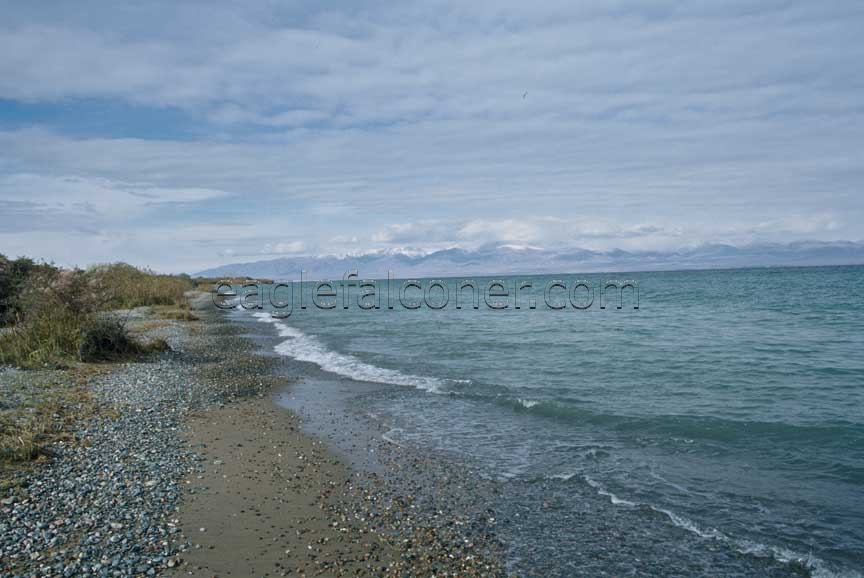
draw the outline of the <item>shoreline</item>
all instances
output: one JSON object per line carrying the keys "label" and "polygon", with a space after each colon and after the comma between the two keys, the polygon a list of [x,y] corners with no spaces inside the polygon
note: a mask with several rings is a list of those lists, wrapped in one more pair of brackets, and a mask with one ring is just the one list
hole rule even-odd
{"label": "shoreline", "polygon": [[[236,329],[230,339],[242,342],[264,364],[274,385],[258,395],[191,417],[188,439],[201,454],[195,476],[189,478],[193,493],[178,517],[193,547],[186,552],[187,570],[176,575],[374,576],[379,577],[427,576],[502,577],[507,575],[497,554],[500,546],[486,527],[455,502],[420,489],[416,477],[406,477],[404,473],[425,463],[417,457],[402,456],[404,468],[392,460],[373,469],[365,468],[350,456],[336,451],[323,437],[306,431],[301,415],[277,402],[278,397],[290,394],[296,375],[284,367],[282,358],[260,354],[260,345],[238,335],[243,326],[229,320],[223,322]],[[360,442],[356,455],[377,450]],[[244,556],[236,557],[238,543]],[[222,312],[211,313],[224,321]]]}
{"label": "shoreline", "polygon": [[[757,551],[753,543],[737,542],[707,526],[698,526],[671,510],[659,509],[646,500],[621,500],[586,474],[561,475],[555,472],[508,476],[476,459],[474,454],[452,452],[445,444],[411,444],[412,422],[418,412],[429,411],[429,406],[446,402],[448,398],[340,376],[301,355],[291,356],[291,340],[281,330],[258,332],[259,322],[250,318],[247,329],[265,351],[281,351],[284,343],[286,356],[277,355],[286,373],[304,376],[279,399],[279,403],[302,416],[305,430],[324,440],[342,456],[360,468],[384,466],[380,469],[409,483],[419,478],[424,491],[438,487],[450,503],[466,496],[474,502],[451,509],[474,513],[487,506],[496,522],[491,534],[507,546],[499,549],[511,572],[526,576],[664,576],[686,578],[697,576],[754,576],[780,578],[835,575],[825,572],[807,556],[789,555],[766,547]],[[389,410],[386,400],[398,399],[410,416]],[[407,431],[406,443],[389,442],[387,436],[394,431]],[[437,412],[444,420],[458,414]],[[448,480],[447,473],[460,475]]]}
{"label": "shoreline", "polygon": [[209,299],[198,300],[198,321],[161,320],[145,307],[134,311],[132,329],[148,338],[165,338],[172,351],[104,369],[86,385],[101,410],[97,416],[74,424],[72,442],[53,443],[49,460],[12,474],[10,488],[0,496],[1,574],[5,576],[236,576],[253,575],[276,576],[505,576],[488,529],[478,532],[462,514],[437,509],[438,504],[419,504],[409,488],[390,484],[384,476],[353,471],[321,441],[301,431],[299,418],[270,399],[275,389],[289,381],[272,373],[273,360],[257,354],[255,345],[240,335],[240,327],[208,307]]}
{"label": "shoreline", "polygon": [[[549,550],[568,552],[579,575],[736,575],[729,570],[746,566],[750,575],[785,577],[811,575],[806,568],[728,551],[722,544],[696,537],[638,505],[621,509],[593,488],[570,479],[525,479],[502,483],[446,453],[388,442],[383,421],[354,412],[354,396],[382,386],[328,376],[302,362],[267,353],[273,338],[248,335],[244,323],[212,308],[205,295],[194,310],[198,321],[160,319],[148,308],[132,310],[133,330],[145,339],[165,339],[172,350],[128,363],[100,366],[85,387],[100,410],[51,447],[52,458],[20,472],[16,485],[0,491],[0,576],[246,576],[507,577],[515,574],[557,576],[562,569]],[[543,535],[543,543],[523,539],[530,534]],[[685,541],[697,549],[680,548]]]}

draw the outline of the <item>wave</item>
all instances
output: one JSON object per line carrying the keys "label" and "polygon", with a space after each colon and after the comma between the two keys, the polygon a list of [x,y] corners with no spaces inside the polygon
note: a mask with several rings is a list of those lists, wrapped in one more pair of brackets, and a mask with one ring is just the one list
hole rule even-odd
{"label": "wave", "polygon": [[765,558],[771,558],[785,564],[795,564],[805,569],[814,578],[862,578],[862,574],[854,570],[833,568],[828,566],[825,561],[811,554],[803,554],[786,548],[764,544],[750,540],[733,538],[714,528],[703,528],[692,521],[667,509],[649,506],[653,511],[663,514],[676,526],[691,532],[703,538],[711,539],[729,544],[742,554]]}
{"label": "wave", "polygon": [[[606,427],[624,433],[654,434],[691,443],[695,440],[710,442],[730,443],[751,442],[755,439],[764,441],[796,439],[800,445],[807,443],[823,447],[828,445],[858,448],[864,441],[864,429],[860,425],[848,423],[810,424],[800,424],[777,422],[743,421],[711,416],[679,415],[634,416],[599,412],[583,408],[569,400],[542,400],[514,397],[498,394],[493,401],[518,412],[526,412],[539,416],[578,423]],[[851,481],[858,481],[862,473],[860,469],[837,471],[838,475],[849,474]]]}
{"label": "wave", "polygon": [[600,495],[608,498],[613,505],[631,507],[643,507],[663,515],[675,526],[692,533],[704,539],[714,540],[728,544],[742,554],[765,558],[772,558],[783,564],[795,564],[801,566],[814,578],[864,578],[861,573],[850,569],[839,569],[830,567],[821,559],[811,554],[802,554],[783,547],[767,545],[750,540],[733,538],[715,528],[701,526],[689,519],[668,509],[623,499],[606,489],[603,485],[587,475],[573,473],[548,475],[548,478],[567,482],[577,476],[583,480]]}
{"label": "wave", "polygon": [[608,497],[613,505],[636,506],[637,504],[631,501],[620,498],[613,493],[607,490],[598,482],[587,476],[583,476],[583,478],[589,486],[591,486],[600,496]]}
{"label": "wave", "polygon": [[403,434],[404,430],[401,428],[393,428],[381,435],[383,440],[389,443],[397,446],[402,447],[402,444],[396,441],[392,436],[398,432]]}
{"label": "wave", "polygon": [[530,409],[534,407],[540,403],[539,401],[528,399],[524,399],[520,398],[515,401],[525,409]]}
{"label": "wave", "polygon": [[[410,386],[433,393],[444,393],[443,389],[450,380],[405,374],[398,371],[379,367],[366,363],[350,355],[336,352],[329,349],[317,339],[273,317],[268,313],[254,313],[259,322],[273,324],[279,336],[286,339],[274,347],[275,351],[281,355],[303,361],[314,363],[324,370],[359,381]],[[465,383],[464,379],[455,383]]]}

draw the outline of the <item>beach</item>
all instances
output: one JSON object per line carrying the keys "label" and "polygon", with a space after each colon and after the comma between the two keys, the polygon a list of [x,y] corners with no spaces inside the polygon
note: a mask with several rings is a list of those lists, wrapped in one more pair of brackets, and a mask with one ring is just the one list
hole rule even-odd
{"label": "beach", "polygon": [[[797,331],[800,320],[778,304],[745,302],[754,320],[737,322],[718,335],[712,289],[747,298],[747,287],[769,275],[828,286],[861,278],[859,267],[806,271],[742,271],[644,275],[644,287],[652,293],[651,318],[628,313],[508,313],[492,318],[484,311],[370,313],[356,310],[272,318],[269,311],[221,311],[202,293],[185,314],[150,306],[118,312],[137,341],[168,345],[124,362],[76,364],[64,369],[0,370],[2,424],[37,412],[44,420],[27,463],[4,471],[0,507],[0,576],[465,576],[569,578],[579,576],[858,578],[855,503],[843,497],[857,487],[858,425],[838,420],[855,408],[827,401],[854,391],[858,362],[812,341],[829,335],[853,348],[860,338],[851,323],[809,324],[810,333]],[[547,346],[550,334],[562,339],[576,323],[595,337],[577,353]],[[797,382],[763,359],[789,361],[795,355]],[[778,338],[770,351],[754,350],[747,339],[770,343],[765,326]],[[686,314],[661,308],[688,296]],[[503,329],[517,320],[532,331],[509,335]],[[682,288],[664,297],[657,288],[670,281]],[[804,396],[811,382],[821,384],[820,398]],[[699,355],[700,381],[693,381],[694,355]],[[628,354],[608,360],[612,344]],[[838,312],[843,297],[822,306]],[[452,340],[458,329],[475,341]],[[621,342],[624,331],[643,338]]]}
{"label": "beach", "polygon": [[300,433],[296,418],[276,407],[265,397],[241,401],[196,417],[190,421],[189,441],[202,455],[196,475],[185,481],[189,492],[179,516],[179,523],[194,546],[185,553],[186,568],[179,570],[179,575],[321,575],[384,575],[397,556],[395,550],[373,533],[357,532],[341,509],[342,492],[351,482],[350,473],[317,442]]}
{"label": "beach", "polygon": [[643,578],[864,578],[864,154],[864,85],[860,77],[864,2],[648,0],[644,2],[156,2],[5,2],[0,30],[0,578],[94,577]]}
{"label": "beach", "polygon": [[[496,538],[502,542],[508,571],[519,575],[564,578],[575,576],[718,576],[859,578],[861,565],[860,486],[860,362],[854,351],[862,339],[854,327],[862,312],[853,295],[828,290],[834,286],[859,287],[860,267],[828,267],[624,274],[640,280],[641,307],[575,309],[382,309],[295,310],[288,319],[274,319],[269,311],[234,310],[226,313],[258,347],[260,354],[274,358],[278,372],[297,377],[274,397],[279,405],[301,416],[304,430],[323,441],[354,469],[407,477],[409,487],[433,488],[441,470],[463,473],[467,482],[443,484],[449,501],[472,497],[459,508],[494,510]],[[806,287],[828,296],[807,312]],[[531,297],[541,302],[548,277],[535,279],[538,289]],[[753,291],[753,287],[784,287],[784,291]]]}
{"label": "beach", "polygon": [[[133,311],[131,326],[140,336],[166,339],[172,351],[131,363],[104,368],[83,386],[93,398],[93,416],[70,423],[67,439],[55,442],[43,460],[18,471],[5,471],[0,523],[3,576],[148,576],[161,575],[234,576],[504,576],[486,521],[482,532],[463,512],[447,511],[449,501],[440,496],[420,503],[415,493],[390,483],[375,473],[353,472],[321,442],[301,432],[298,417],[271,402],[271,393],[289,381],[272,373],[273,360],[254,354],[254,345],[239,336],[237,328],[199,299],[196,321],[161,320],[145,308]],[[28,389],[22,382],[40,379],[39,372],[2,371],[3,391]],[[64,381],[64,372],[53,372],[55,380]]]}

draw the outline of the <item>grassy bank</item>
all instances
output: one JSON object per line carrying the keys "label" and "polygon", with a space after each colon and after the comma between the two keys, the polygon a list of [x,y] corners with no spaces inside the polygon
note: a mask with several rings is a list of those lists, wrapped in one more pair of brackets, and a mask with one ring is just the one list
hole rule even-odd
{"label": "grassy bank", "polygon": [[86,387],[87,380],[93,375],[109,370],[108,362],[124,361],[167,348],[167,343],[158,339],[143,340],[129,329],[127,309],[149,305],[157,316],[188,321],[198,319],[190,310],[187,294],[197,285],[190,277],[162,275],[121,263],[96,266],[86,270],[62,268],[24,258],[10,260],[0,254],[0,365],[20,370],[7,369],[0,374],[0,470],[41,458],[51,444],[63,440],[74,422],[87,417],[96,411]]}
{"label": "grassy bank", "polygon": [[35,263],[28,259],[9,260],[0,256],[0,325],[7,327],[0,336],[0,364],[23,368],[66,367],[77,362],[98,362],[136,355],[160,348],[163,344],[138,342],[127,331],[122,315],[112,314],[116,310],[145,306],[157,306],[166,317],[178,319],[192,319],[186,293],[194,288],[193,280],[186,276],[160,275],[122,263],[98,266],[85,270],[59,268],[47,263]]}

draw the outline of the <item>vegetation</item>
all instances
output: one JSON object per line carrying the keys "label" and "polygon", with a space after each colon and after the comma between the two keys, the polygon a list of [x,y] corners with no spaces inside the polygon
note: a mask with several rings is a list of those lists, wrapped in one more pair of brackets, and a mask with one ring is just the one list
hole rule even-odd
{"label": "vegetation", "polygon": [[90,368],[77,368],[69,372],[30,372],[18,375],[3,387],[14,400],[5,407],[0,407],[0,491],[4,490],[6,464],[21,464],[38,459],[48,453],[51,445],[58,441],[72,441],[70,430],[76,420],[87,418],[97,412],[92,396],[85,386],[86,381],[100,366],[87,366]]}
{"label": "vegetation", "polygon": [[181,308],[163,307],[154,307],[155,312],[162,318],[183,321],[198,321],[199,317],[189,310]]}
{"label": "vegetation", "polygon": [[0,364],[28,368],[50,366],[65,366],[74,361],[106,361],[166,347],[164,343],[141,344],[129,334],[124,324],[111,310],[147,306],[160,306],[171,318],[192,320],[195,316],[190,312],[186,292],[195,287],[188,276],[160,275],[122,263],[97,266],[87,270],[64,270],[47,263],[36,263],[28,259],[10,260],[0,255],[0,326],[12,326],[0,335]]}
{"label": "vegetation", "polygon": [[[24,258],[12,260],[0,255],[0,364],[38,371],[12,372],[5,374],[0,385],[0,492],[9,479],[4,473],[43,456],[56,441],[66,441],[74,421],[91,416],[96,409],[85,383],[91,375],[108,370],[101,362],[127,359],[154,351],[168,348],[163,340],[142,341],[127,330],[128,315],[116,310],[149,305],[157,315],[169,319],[196,320],[185,294],[196,286],[188,276],[162,275],[121,263],[96,266],[86,270],[66,269]],[[55,368],[69,369],[59,373]]]}
{"label": "vegetation", "polygon": [[187,275],[160,275],[147,270],[139,269],[124,263],[101,265],[91,268],[87,273],[93,284],[103,297],[103,307],[107,309],[125,309],[142,306],[167,305],[188,309],[188,302],[185,295],[194,287],[192,279]]}
{"label": "vegetation", "polygon": [[18,297],[23,293],[31,277],[43,276],[56,269],[51,264],[37,263],[28,258],[20,258],[16,260],[9,260],[0,253],[0,327],[12,324],[21,313],[21,304]]}
{"label": "vegetation", "polygon": [[252,280],[246,277],[228,277],[210,278],[200,277],[194,279],[195,286],[196,290],[207,292],[211,292],[217,283],[225,283],[237,286],[252,282],[266,285],[273,284],[275,281],[271,279],[258,279]]}

